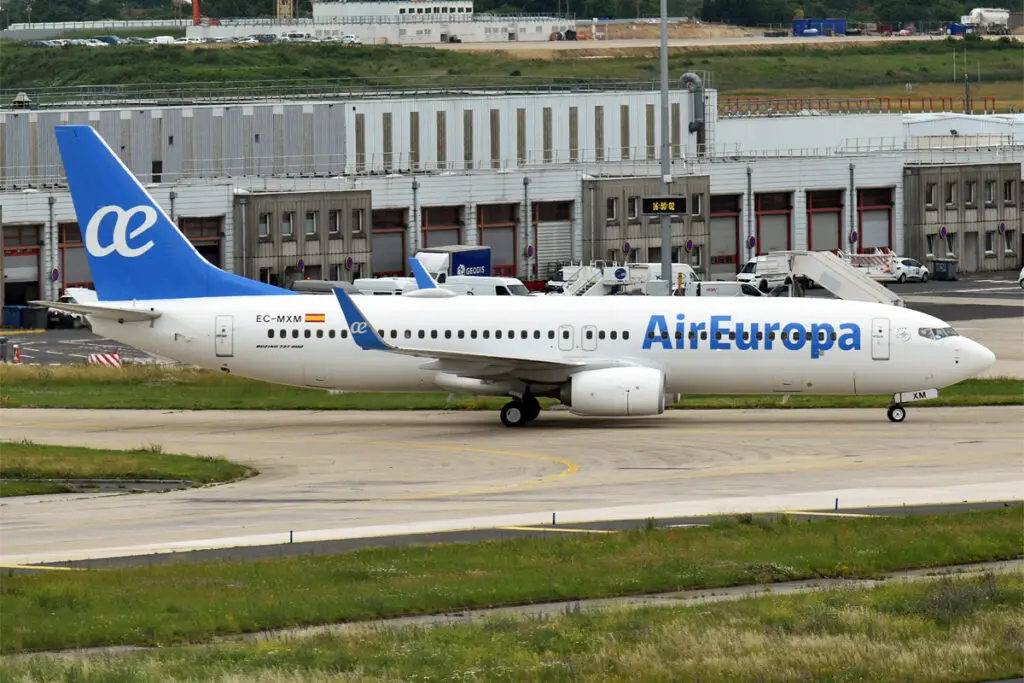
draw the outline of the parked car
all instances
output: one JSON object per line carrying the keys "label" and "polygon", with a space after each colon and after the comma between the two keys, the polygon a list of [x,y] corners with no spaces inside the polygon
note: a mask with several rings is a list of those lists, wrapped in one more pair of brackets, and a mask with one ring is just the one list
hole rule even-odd
{"label": "parked car", "polygon": [[1018,283],[1021,288],[1024,289],[1024,269],[1023,267],[1018,275]]}
{"label": "parked car", "polygon": [[928,268],[918,261],[911,258],[897,259],[894,265],[893,277],[900,283],[906,282],[909,279],[915,279],[926,283],[930,275]]}

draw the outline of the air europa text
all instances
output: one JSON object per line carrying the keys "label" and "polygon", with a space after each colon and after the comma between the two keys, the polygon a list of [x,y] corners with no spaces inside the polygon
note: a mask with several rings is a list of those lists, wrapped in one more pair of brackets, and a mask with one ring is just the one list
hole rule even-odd
{"label": "air europa text", "polygon": [[772,350],[778,343],[787,350],[798,351],[809,346],[811,358],[816,360],[827,350],[854,351],[861,349],[861,327],[854,323],[841,323],[837,327],[829,323],[813,323],[809,326],[795,322],[733,322],[731,315],[711,316],[710,321],[687,321],[684,314],[678,314],[675,318],[674,330],[670,330],[666,315],[651,315],[644,338],[642,349],[660,348],[668,350],[697,349],[706,345],[712,350]]}

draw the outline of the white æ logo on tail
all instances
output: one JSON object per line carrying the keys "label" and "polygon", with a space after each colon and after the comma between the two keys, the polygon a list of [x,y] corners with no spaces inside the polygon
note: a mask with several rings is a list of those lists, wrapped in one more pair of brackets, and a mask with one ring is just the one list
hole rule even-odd
{"label": "white \u00e6 logo on tail", "polygon": [[[115,205],[109,205],[101,208],[91,217],[85,231],[85,244],[89,253],[96,257],[105,257],[116,251],[120,256],[128,258],[140,257],[154,246],[152,239],[139,246],[131,246],[128,240],[134,240],[155,225],[157,218],[157,212],[153,207],[141,205],[127,210]],[[107,245],[100,244],[99,231],[103,221],[110,213],[116,216],[111,243]],[[139,213],[144,217],[141,223],[128,234],[129,222]]]}

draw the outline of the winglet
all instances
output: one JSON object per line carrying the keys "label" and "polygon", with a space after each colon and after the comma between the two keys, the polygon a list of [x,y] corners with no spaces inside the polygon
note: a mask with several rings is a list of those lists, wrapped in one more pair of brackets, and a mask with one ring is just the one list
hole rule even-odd
{"label": "winglet", "polygon": [[349,294],[340,288],[333,288],[334,293],[340,305],[353,339],[362,350],[393,350],[393,348],[382,339],[353,301]]}
{"label": "winglet", "polygon": [[439,286],[432,277],[426,270],[422,263],[418,261],[415,257],[409,257],[409,262],[419,290],[431,289],[435,289]]}

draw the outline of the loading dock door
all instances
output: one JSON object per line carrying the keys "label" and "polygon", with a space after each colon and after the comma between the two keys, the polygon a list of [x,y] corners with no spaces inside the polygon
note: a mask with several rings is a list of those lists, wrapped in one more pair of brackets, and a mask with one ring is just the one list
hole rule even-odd
{"label": "loading dock door", "polygon": [[877,360],[888,360],[890,356],[889,340],[890,328],[890,323],[889,319],[874,319],[872,322],[871,347],[872,359]]}
{"label": "loading dock door", "polygon": [[215,317],[215,353],[217,357],[233,357],[233,316],[227,315],[221,315]]}

